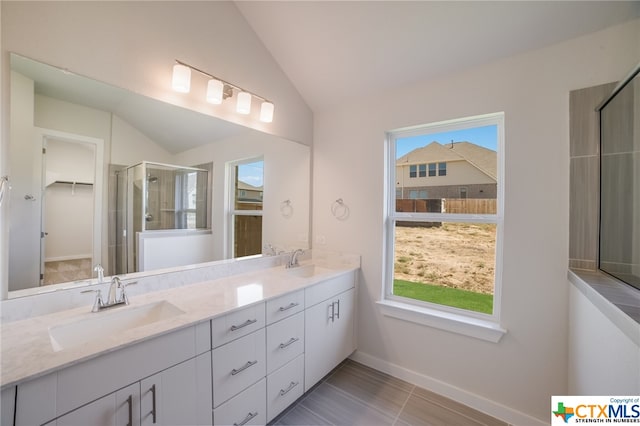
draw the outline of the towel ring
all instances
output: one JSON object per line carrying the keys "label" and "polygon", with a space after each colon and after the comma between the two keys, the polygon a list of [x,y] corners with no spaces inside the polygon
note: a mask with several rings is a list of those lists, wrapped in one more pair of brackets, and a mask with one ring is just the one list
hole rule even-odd
{"label": "towel ring", "polygon": [[331,211],[333,216],[340,220],[346,220],[349,216],[349,208],[344,202],[342,198],[338,198],[340,199],[335,200],[331,206]]}
{"label": "towel ring", "polygon": [[284,218],[290,218],[293,214],[293,209],[291,201],[288,199],[281,203],[280,208],[281,213]]}
{"label": "towel ring", "polygon": [[6,174],[5,176],[0,177],[0,206],[2,203],[4,196],[6,190],[7,192],[7,188],[11,189],[10,188],[9,183],[9,178]]}

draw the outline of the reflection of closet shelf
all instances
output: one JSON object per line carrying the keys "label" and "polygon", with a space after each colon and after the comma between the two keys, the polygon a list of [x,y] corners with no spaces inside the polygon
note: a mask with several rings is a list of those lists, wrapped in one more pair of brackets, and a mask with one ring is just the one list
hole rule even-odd
{"label": "reflection of closet shelf", "polygon": [[173,209],[160,209],[161,212],[174,212],[177,210]]}
{"label": "reflection of closet shelf", "polygon": [[80,185],[93,186],[93,183],[89,182],[83,182],[67,181],[63,181],[57,180],[52,183],[57,184],[61,184]]}

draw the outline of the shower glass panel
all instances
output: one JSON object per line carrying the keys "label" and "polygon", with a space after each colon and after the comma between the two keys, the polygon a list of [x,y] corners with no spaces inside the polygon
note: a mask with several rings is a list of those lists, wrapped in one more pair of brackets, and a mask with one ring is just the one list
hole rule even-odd
{"label": "shower glass panel", "polygon": [[143,162],[127,168],[126,173],[127,179],[126,188],[126,217],[123,234],[126,240],[127,262],[127,270],[118,272],[135,272],[137,263],[136,239],[139,233],[150,231],[192,230],[207,229],[207,212],[208,170],[149,162]]}

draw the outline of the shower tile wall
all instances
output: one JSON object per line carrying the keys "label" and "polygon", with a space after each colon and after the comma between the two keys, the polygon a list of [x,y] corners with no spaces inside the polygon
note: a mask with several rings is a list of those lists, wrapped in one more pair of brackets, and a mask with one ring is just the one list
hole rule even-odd
{"label": "shower tile wall", "polygon": [[599,183],[599,120],[596,108],[613,90],[617,83],[610,83],[570,92],[570,225],[569,268],[595,270],[597,266],[598,241]]}

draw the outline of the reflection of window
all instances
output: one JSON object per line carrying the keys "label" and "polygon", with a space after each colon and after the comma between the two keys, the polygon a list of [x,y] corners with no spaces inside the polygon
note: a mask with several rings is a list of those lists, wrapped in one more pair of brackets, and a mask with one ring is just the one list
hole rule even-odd
{"label": "reflection of window", "polygon": [[232,169],[232,198],[231,225],[229,229],[230,237],[230,246],[229,251],[233,257],[239,257],[260,254],[262,250],[262,232],[264,160],[253,160],[235,163]]}
{"label": "reflection of window", "polygon": [[[386,253],[385,300],[393,301],[395,309],[402,309],[403,304],[416,313],[416,306],[451,312],[460,315],[489,319],[496,322],[499,318],[500,258],[502,215],[496,206],[500,206],[501,183],[499,179],[502,157],[500,152],[503,132],[503,114],[463,119],[392,132],[388,136],[389,156],[396,159],[415,151],[427,165],[428,176],[447,176],[447,162],[442,160],[451,157],[451,149],[462,159],[456,162],[456,170],[461,169],[461,176],[468,176],[468,184],[483,185],[497,195],[495,199],[472,200],[467,198],[468,185],[458,186],[460,200],[446,198],[453,188],[442,183],[442,180],[430,180],[428,185],[420,184],[422,188],[404,188],[410,199],[416,200],[409,214],[405,204],[397,203],[395,192],[388,191],[388,211],[385,241],[389,242]],[[423,140],[438,141],[436,134],[447,132],[457,135],[463,131],[465,136],[456,137],[457,140],[473,141],[473,136],[482,134],[489,142],[483,142],[483,146],[469,142],[453,143],[449,147],[436,142],[421,146]],[[397,164],[391,163],[387,170],[390,185],[400,181],[395,176]],[[427,192],[435,199],[427,203],[419,201],[427,198]]]}

